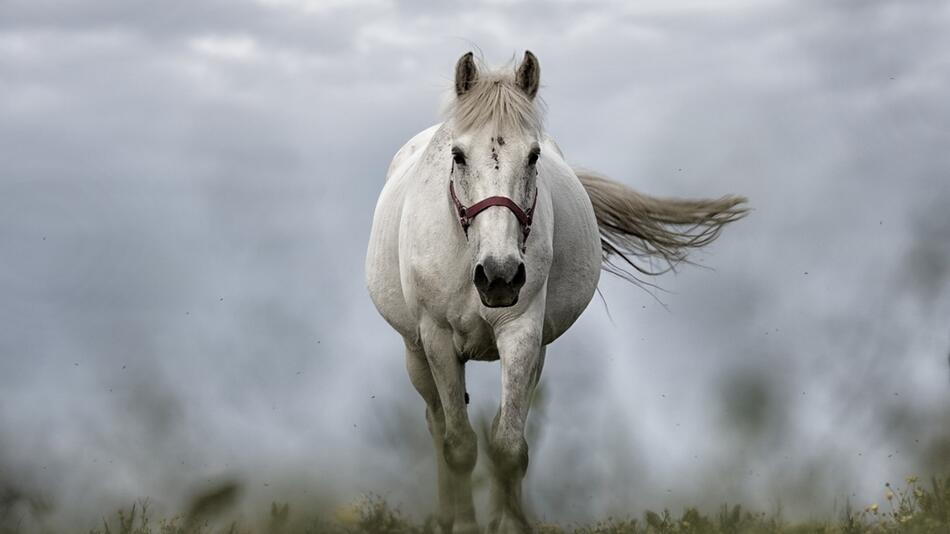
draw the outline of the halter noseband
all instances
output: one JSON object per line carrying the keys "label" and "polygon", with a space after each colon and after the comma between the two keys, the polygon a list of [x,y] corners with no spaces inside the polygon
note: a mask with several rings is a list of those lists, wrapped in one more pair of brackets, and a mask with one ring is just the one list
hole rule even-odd
{"label": "halter noseband", "polygon": [[494,196],[486,198],[467,207],[462,204],[455,192],[454,180],[449,180],[449,192],[455,208],[459,222],[466,236],[470,225],[476,216],[487,208],[494,206],[501,206],[510,210],[521,224],[523,233],[522,250],[526,246],[526,242],[530,232],[535,207],[538,194],[536,187],[531,207],[524,211],[513,199],[502,196]]}

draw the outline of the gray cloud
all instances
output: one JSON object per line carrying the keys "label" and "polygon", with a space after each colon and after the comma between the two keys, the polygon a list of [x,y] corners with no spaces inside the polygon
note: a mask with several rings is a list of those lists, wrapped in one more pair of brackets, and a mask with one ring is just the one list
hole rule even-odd
{"label": "gray cloud", "polygon": [[[344,502],[363,490],[427,511],[432,471],[421,405],[404,376],[401,344],[373,309],[362,285],[362,262],[372,211],[390,157],[409,136],[434,122],[456,57],[476,43],[490,62],[503,62],[528,47],[541,58],[548,127],[573,163],[594,168],[650,193],[668,195],[748,194],[756,210],[698,260],[708,267],[661,278],[663,307],[646,294],[605,276],[602,287],[611,315],[596,298],[578,325],[548,352],[544,425],[532,454],[532,504],[538,514],[554,519],[739,499],[767,509],[780,499],[791,513],[826,510],[830,495],[872,499],[885,481],[940,466],[950,390],[947,383],[948,318],[946,127],[948,9],[938,3],[782,3],[679,9],[660,4],[470,4],[458,9],[409,3],[331,7],[303,2],[212,2],[193,4],[5,2],[0,9],[0,390],[0,481],[52,502],[54,519],[96,521],[106,508],[147,494],[167,510],[208,479],[234,475],[246,481],[248,501],[262,502],[307,491]],[[497,368],[487,365],[472,370],[473,412],[490,414],[497,391]]]}

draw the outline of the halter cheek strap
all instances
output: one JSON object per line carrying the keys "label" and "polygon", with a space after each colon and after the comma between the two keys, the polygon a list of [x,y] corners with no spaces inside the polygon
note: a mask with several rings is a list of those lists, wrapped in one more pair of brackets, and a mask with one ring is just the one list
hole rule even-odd
{"label": "halter cheek strap", "polygon": [[526,242],[529,235],[538,194],[536,188],[531,207],[524,211],[515,201],[510,198],[502,196],[494,196],[486,198],[467,207],[461,203],[455,191],[454,180],[449,180],[449,192],[455,208],[459,222],[466,235],[469,227],[476,216],[487,208],[494,206],[504,207],[511,211],[522,225],[523,239],[522,249],[526,246]]}

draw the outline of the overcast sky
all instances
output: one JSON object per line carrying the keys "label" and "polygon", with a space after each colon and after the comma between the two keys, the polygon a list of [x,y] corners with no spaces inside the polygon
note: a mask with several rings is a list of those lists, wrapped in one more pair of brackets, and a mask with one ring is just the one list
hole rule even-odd
{"label": "overcast sky", "polygon": [[[696,259],[703,265],[660,277],[658,297],[605,275],[600,292],[575,327],[549,349],[528,484],[532,508],[539,517],[565,519],[730,501],[802,515],[829,513],[834,497],[863,505],[880,498],[884,482],[946,468],[950,459],[950,107],[950,5],[943,1],[493,2],[448,3],[316,0],[99,1],[5,0],[0,9],[0,491],[42,497],[54,507],[49,521],[95,521],[114,506],[148,495],[160,509],[174,510],[210,480],[240,478],[250,503],[292,498],[344,502],[371,491],[421,514],[431,510],[435,477],[421,403],[405,376],[401,340],[375,312],[364,287],[362,268],[372,213],[390,158],[411,135],[438,121],[457,57],[474,48],[491,64],[504,65],[530,48],[540,59],[547,128],[572,164],[592,168],[650,194],[688,196],[747,195],[754,211]],[[493,412],[498,393],[498,365],[472,364],[469,388],[477,418]]]}

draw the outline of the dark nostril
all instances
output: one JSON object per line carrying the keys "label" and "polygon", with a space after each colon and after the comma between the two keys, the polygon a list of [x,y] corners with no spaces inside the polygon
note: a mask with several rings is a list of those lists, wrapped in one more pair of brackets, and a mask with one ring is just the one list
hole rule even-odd
{"label": "dark nostril", "polygon": [[512,287],[516,289],[520,289],[524,284],[526,280],[526,272],[525,267],[522,261],[518,266],[517,270],[513,278],[510,283]]}
{"label": "dark nostril", "polygon": [[483,290],[488,287],[489,283],[485,270],[482,264],[478,264],[475,268],[474,272],[473,281],[476,287]]}

